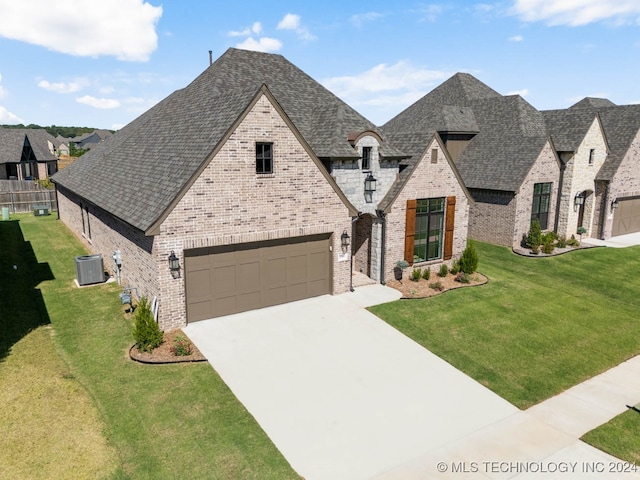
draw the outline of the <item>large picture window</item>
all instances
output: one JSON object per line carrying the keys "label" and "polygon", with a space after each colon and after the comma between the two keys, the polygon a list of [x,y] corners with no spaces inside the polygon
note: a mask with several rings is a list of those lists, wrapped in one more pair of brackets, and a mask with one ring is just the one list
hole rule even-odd
{"label": "large picture window", "polygon": [[534,186],[532,208],[531,221],[538,219],[541,229],[544,230],[548,228],[548,221],[550,201],[551,187],[552,183],[536,183]]}
{"label": "large picture window", "polygon": [[273,173],[273,143],[256,143],[256,173],[261,174],[269,174]]}
{"label": "large picture window", "polygon": [[414,244],[414,263],[425,261],[438,259],[442,257],[445,204],[445,198],[434,198],[432,199],[417,199],[416,204],[415,229]]}

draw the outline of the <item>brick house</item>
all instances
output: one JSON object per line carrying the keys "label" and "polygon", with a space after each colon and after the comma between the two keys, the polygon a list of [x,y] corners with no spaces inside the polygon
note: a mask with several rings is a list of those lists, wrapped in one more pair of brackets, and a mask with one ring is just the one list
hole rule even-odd
{"label": "brick house", "polygon": [[0,179],[30,180],[35,179],[47,179],[58,170],[58,159],[56,155],[56,139],[44,129],[6,128],[0,128]]}
{"label": "brick house", "polygon": [[473,201],[469,202],[468,227],[469,237],[491,243],[513,247],[520,245],[529,229],[532,218],[539,218],[544,230],[553,230],[555,226],[555,206],[558,188],[560,163],[551,140],[546,133],[543,116],[519,96],[502,96],[469,74],[458,73],[384,125],[383,130],[393,138],[401,134],[406,142],[413,135],[432,136],[436,133],[443,143],[443,149],[451,159]]}
{"label": "brick house", "polygon": [[607,239],[611,237],[640,231],[640,105],[618,106],[606,99],[586,98],[566,110],[543,112],[550,130],[563,161],[562,184],[563,206],[561,210],[566,216],[559,216],[559,233],[569,235],[576,232],[578,227],[585,227],[586,235],[594,238]]}
{"label": "brick house", "polygon": [[[102,254],[107,270],[117,273],[112,254],[120,251],[122,284],[136,288],[139,295],[159,299],[158,321],[164,330],[179,327],[191,322],[328,293],[337,294],[353,288],[352,269],[360,264],[375,281],[385,281],[384,251],[392,252],[405,241],[405,228],[385,230],[378,207],[392,189],[398,194],[383,204],[391,215],[404,215],[403,209],[394,210],[399,191],[418,197],[456,198],[456,233],[447,233],[449,251],[441,247],[438,257],[459,255],[466,238],[467,198],[444,152],[438,154],[439,165],[428,163],[433,178],[413,181],[398,173],[409,156],[392,145],[382,131],[281,56],[230,49],[190,84],[168,97],[53,177],[58,193],[60,218],[92,252]],[[179,259],[180,271],[170,271],[169,257]],[[426,174],[416,161],[412,171]],[[445,242],[444,225],[439,242]],[[446,220],[453,222],[453,209]],[[444,185],[433,186],[441,178]]]}

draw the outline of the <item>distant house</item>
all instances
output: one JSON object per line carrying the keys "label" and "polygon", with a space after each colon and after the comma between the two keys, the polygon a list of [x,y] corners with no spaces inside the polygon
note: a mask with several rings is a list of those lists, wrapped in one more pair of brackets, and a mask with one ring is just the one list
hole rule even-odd
{"label": "distant house", "polygon": [[88,133],[83,134],[75,137],[68,141],[72,143],[79,149],[88,150],[93,147],[102,142],[114,134],[107,130],[95,130],[94,132]]}
{"label": "distant house", "polygon": [[[157,297],[160,303],[159,322],[164,329],[179,327],[190,322],[324,294],[337,294],[353,288],[352,268],[382,283],[391,276],[396,261],[406,257],[418,265],[436,265],[459,257],[467,240],[468,195],[439,137],[426,138],[423,147],[408,155],[386,137],[382,131],[280,55],[230,49],[189,85],[177,91],[54,176],[59,196],[60,219],[93,251],[110,259],[115,249],[121,252],[123,281],[148,297]],[[178,259],[180,270],[170,270],[169,259]]]}
{"label": "distant house", "polygon": [[0,128],[0,179],[30,180],[35,179],[47,179],[57,171],[58,165],[55,147],[56,141],[54,137],[42,129],[22,129]]}

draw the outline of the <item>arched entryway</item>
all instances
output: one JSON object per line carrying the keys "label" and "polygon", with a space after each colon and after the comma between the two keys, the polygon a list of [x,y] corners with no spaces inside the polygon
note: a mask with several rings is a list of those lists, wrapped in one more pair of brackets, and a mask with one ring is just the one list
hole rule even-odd
{"label": "arched entryway", "polygon": [[355,224],[355,238],[352,246],[353,252],[353,270],[371,278],[371,263],[372,241],[372,230],[374,219],[372,215],[368,214],[364,214],[358,218]]}
{"label": "arched entryway", "polygon": [[586,235],[591,236],[592,213],[594,206],[594,199],[593,190],[586,190],[576,194],[576,202],[578,209],[578,216],[576,228],[576,233],[580,233],[578,231],[582,226],[586,231]]}

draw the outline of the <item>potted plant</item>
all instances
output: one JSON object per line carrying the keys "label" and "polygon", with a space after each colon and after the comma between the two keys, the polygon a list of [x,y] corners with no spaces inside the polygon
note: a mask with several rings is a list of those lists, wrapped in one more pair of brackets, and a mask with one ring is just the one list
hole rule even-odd
{"label": "potted plant", "polygon": [[403,276],[403,272],[409,265],[409,263],[405,260],[401,260],[396,263],[396,267],[394,269],[395,279],[399,281],[402,281]]}
{"label": "potted plant", "polygon": [[581,226],[579,228],[578,226],[577,232],[580,236],[580,243],[582,240],[582,235],[586,233],[587,231],[585,227]]}

